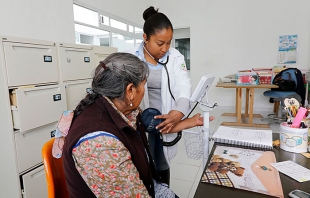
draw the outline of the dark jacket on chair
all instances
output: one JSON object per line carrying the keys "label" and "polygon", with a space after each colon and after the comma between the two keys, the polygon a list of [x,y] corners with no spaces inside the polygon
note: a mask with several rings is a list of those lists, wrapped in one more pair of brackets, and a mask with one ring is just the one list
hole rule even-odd
{"label": "dark jacket on chair", "polygon": [[108,102],[105,98],[99,97],[96,101],[86,108],[81,113],[73,122],[66,138],[63,153],[63,162],[67,183],[68,189],[70,196],[76,198],[95,197],[95,196],[83,180],[76,168],[72,155],[72,149],[79,139],[90,132],[101,131],[105,131],[117,136],[129,151],[131,155],[131,159],[138,171],[141,179],[148,191],[149,195],[155,198],[153,178],[160,181],[156,172],[152,157],[150,153],[147,140],[143,126],[140,121],[140,113],[137,119],[137,130],[135,130],[127,124],[124,120]]}
{"label": "dark jacket on chair", "polygon": [[[286,74],[289,70],[290,71],[294,70],[295,78],[296,76],[296,81],[297,85],[294,90],[289,90],[295,92],[300,96],[302,100],[301,103],[304,104],[305,98],[305,91],[303,79],[302,74],[300,70],[296,68],[288,68],[284,70],[283,70],[274,77],[274,79],[275,79],[280,76],[283,76],[285,79],[285,72]],[[270,90],[274,91],[278,91],[278,89],[277,88],[273,88]],[[287,78],[287,75],[286,76]]]}

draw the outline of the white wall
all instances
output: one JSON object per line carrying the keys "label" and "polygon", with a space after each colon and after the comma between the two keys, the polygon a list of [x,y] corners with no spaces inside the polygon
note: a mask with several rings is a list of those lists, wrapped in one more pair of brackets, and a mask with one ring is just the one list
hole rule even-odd
{"label": "white wall", "polygon": [[0,35],[43,40],[58,41],[70,43],[75,43],[73,17],[73,0],[30,0],[26,1],[20,0],[0,0]]}
{"label": "white wall", "polygon": [[[248,69],[256,67],[270,67],[277,64],[277,55],[279,35],[298,34],[298,48],[297,63],[289,66],[300,68],[309,68],[309,49],[310,1],[306,0],[275,0],[271,1],[267,0],[219,0],[215,1],[209,0],[194,0],[196,1],[178,0],[154,0],[154,5],[169,17],[175,28],[180,27],[190,27],[191,43],[191,76],[193,87],[194,88],[203,74],[213,74],[217,77],[209,93],[209,98],[223,106],[234,106],[235,102],[235,90],[219,88],[214,87],[219,77],[234,73],[240,69]],[[267,98],[262,95],[264,90],[256,90],[254,109],[266,109],[272,107]]]}

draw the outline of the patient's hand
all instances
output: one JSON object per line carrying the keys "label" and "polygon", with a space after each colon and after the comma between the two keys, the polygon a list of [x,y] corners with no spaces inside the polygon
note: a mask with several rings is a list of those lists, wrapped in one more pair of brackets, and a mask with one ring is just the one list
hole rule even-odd
{"label": "patient's hand", "polygon": [[[199,116],[202,114],[198,113],[196,114],[192,117],[196,119],[196,125],[199,126],[203,126],[203,117]],[[209,118],[209,122],[213,121],[215,118],[214,116],[210,116]]]}

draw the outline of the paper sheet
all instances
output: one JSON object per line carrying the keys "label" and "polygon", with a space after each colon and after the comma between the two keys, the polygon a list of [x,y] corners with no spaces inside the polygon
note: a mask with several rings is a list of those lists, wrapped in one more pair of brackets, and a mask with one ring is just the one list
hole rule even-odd
{"label": "paper sheet", "polygon": [[284,161],[282,162],[276,163],[272,163],[270,164],[280,172],[300,182],[304,182],[310,180],[310,170],[298,164],[291,161]]}

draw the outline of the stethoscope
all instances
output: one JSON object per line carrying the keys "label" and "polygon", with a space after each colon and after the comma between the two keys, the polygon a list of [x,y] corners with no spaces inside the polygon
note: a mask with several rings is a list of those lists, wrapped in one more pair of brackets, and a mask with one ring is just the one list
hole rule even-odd
{"label": "stethoscope", "polygon": [[[174,101],[176,101],[172,93],[170,86],[170,81],[169,74],[167,68],[167,66],[166,66],[169,61],[169,56],[168,54],[167,59],[165,63],[159,62],[159,60],[155,59],[149,52],[145,47],[143,43],[143,48],[149,56],[153,59],[159,64],[163,66],[165,67],[163,68],[165,68],[168,80],[168,87],[170,94]],[[161,137],[162,142],[163,146],[169,147],[174,145],[181,139],[182,135],[182,131],[181,131],[177,133],[177,137],[173,140],[171,142],[167,142],[163,141],[162,136]],[[187,117],[188,118],[190,114],[190,112]]]}
{"label": "stethoscope", "polygon": [[143,48],[152,59],[153,59],[159,64],[163,66],[165,67],[163,68],[165,68],[168,80],[168,88],[171,96],[174,100],[175,102],[175,99],[172,93],[170,86],[170,79],[169,74],[167,68],[167,66],[166,66],[169,61],[169,56],[168,54],[167,59],[165,63],[159,62],[159,60],[154,58],[145,47],[144,43],[143,45]]}

